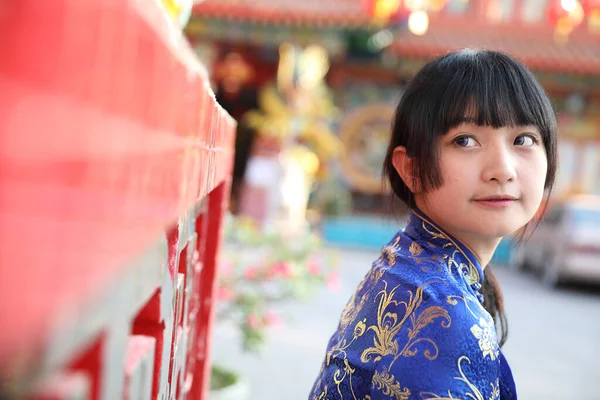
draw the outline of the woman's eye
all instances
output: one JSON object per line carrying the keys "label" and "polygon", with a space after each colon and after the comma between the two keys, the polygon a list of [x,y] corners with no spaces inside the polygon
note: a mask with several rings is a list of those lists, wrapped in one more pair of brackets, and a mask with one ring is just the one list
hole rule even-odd
{"label": "woman's eye", "polygon": [[474,138],[466,136],[462,136],[454,139],[454,142],[457,146],[462,147],[474,147],[476,144]]}
{"label": "woman's eye", "polygon": [[533,146],[536,142],[536,141],[532,136],[528,135],[522,135],[515,138],[514,145],[520,146],[527,147]]}

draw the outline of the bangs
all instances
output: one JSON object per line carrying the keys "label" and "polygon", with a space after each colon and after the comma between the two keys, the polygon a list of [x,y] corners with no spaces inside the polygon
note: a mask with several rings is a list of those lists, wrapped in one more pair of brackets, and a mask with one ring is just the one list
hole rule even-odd
{"label": "bangs", "polygon": [[[442,79],[440,90],[439,102],[434,120],[434,130],[439,134],[444,134],[464,122],[470,122],[482,126],[489,126],[495,128],[525,126],[536,126],[544,137],[549,135],[553,128],[550,122],[554,120],[554,111],[543,89],[529,71],[518,67],[501,53],[490,54],[473,53],[466,50],[453,61],[452,69],[456,69],[454,74],[445,74],[446,79]],[[444,68],[442,60],[440,68]]]}
{"label": "bangs", "polygon": [[468,122],[493,128],[535,126],[541,135],[548,162],[545,187],[550,192],[556,175],[557,157],[557,126],[555,112],[545,91],[532,74],[525,66],[508,55],[495,51],[476,49],[464,49],[446,55],[432,61],[423,67],[408,84],[397,106],[393,124],[393,129],[383,166],[383,170],[394,193],[410,207],[415,206],[412,192],[396,171],[393,162],[394,151],[399,146],[404,147],[408,156],[413,159],[413,185],[419,185],[425,191],[439,187],[444,183],[439,167],[440,151],[439,138],[462,123]]}

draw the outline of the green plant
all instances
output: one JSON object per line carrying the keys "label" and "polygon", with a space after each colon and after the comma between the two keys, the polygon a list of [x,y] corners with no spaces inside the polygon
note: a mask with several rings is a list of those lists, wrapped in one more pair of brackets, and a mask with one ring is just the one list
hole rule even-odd
{"label": "green plant", "polygon": [[239,374],[229,370],[213,364],[211,371],[210,387],[214,390],[218,390],[230,386],[239,380]]}
{"label": "green plant", "polygon": [[249,351],[258,351],[265,340],[267,329],[281,321],[280,316],[273,310],[273,306],[278,303],[308,299],[319,288],[325,285],[334,290],[339,286],[336,257],[335,252],[323,250],[320,236],[308,227],[300,232],[288,233],[267,228],[261,230],[251,219],[228,216],[225,228],[225,237],[219,274],[219,300],[217,314],[218,321],[228,320],[237,325],[241,332],[243,349]]}

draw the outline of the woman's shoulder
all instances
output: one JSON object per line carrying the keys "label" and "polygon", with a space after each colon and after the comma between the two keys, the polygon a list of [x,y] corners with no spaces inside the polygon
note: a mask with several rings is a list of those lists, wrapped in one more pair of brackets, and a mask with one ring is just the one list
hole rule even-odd
{"label": "woman's shoulder", "polygon": [[[480,390],[489,391],[490,382],[495,383],[498,375],[496,363],[498,352],[493,322],[476,297],[468,292],[454,280],[437,269],[435,260],[428,262],[418,262],[408,256],[427,257],[426,249],[409,251],[411,244],[402,239],[391,243],[388,252],[384,249],[354,293],[342,314],[339,326],[329,343],[322,379],[317,386],[318,391],[342,376],[353,375],[352,379],[347,379],[349,387],[360,380],[368,381],[367,389],[373,388],[375,392],[383,387],[385,382],[396,385],[402,382],[407,393],[451,393],[464,394],[470,389],[458,381],[464,368],[472,368],[477,371],[478,380],[473,379],[468,370],[466,377]],[[403,251],[403,246],[408,246],[407,251]],[[346,366],[343,374],[341,365]]]}
{"label": "woman's shoulder", "polygon": [[399,231],[387,245],[383,247],[379,256],[373,263],[369,271],[355,290],[342,315],[342,326],[352,325],[352,321],[369,320],[376,317],[381,311],[390,312],[397,316],[399,321],[426,309],[432,312],[436,310],[441,315],[456,320],[479,320],[484,310],[476,297],[468,289],[464,282],[457,278],[451,271],[444,253]]}
{"label": "woman's shoulder", "polygon": [[[447,261],[447,255],[443,252],[425,243],[415,240],[400,231],[388,244],[381,249],[380,255],[373,264],[373,267],[379,269],[385,273],[387,279],[409,286],[422,286],[426,281],[441,280],[451,284],[454,279],[448,268]],[[429,292],[438,289],[444,291],[444,287],[428,287]]]}
{"label": "woman's shoulder", "polygon": [[[444,271],[444,266],[436,262],[420,263],[400,257],[392,263],[387,262],[380,257],[373,265],[356,289],[345,310],[342,319],[348,322],[362,320],[380,320],[386,314],[395,315],[398,321],[418,317],[422,312],[434,313],[439,317],[458,321],[467,320],[471,322],[479,319],[487,314],[475,296],[465,290],[464,286],[459,284],[450,274]],[[387,257],[384,251],[381,257]]]}

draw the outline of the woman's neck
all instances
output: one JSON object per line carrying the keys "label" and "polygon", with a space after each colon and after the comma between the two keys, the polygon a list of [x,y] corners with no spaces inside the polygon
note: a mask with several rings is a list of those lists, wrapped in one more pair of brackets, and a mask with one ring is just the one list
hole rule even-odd
{"label": "woman's neck", "polygon": [[429,212],[420,207],[417,207],[417,211],[425,215],[439,227],[443,231],[457,240],[471,252],[477,259],[482,269],[484,269],[490,262],[497,247],[502,239],[501,237],[488,237],[470,233],[459,230],[440,224],[433,218]]}

